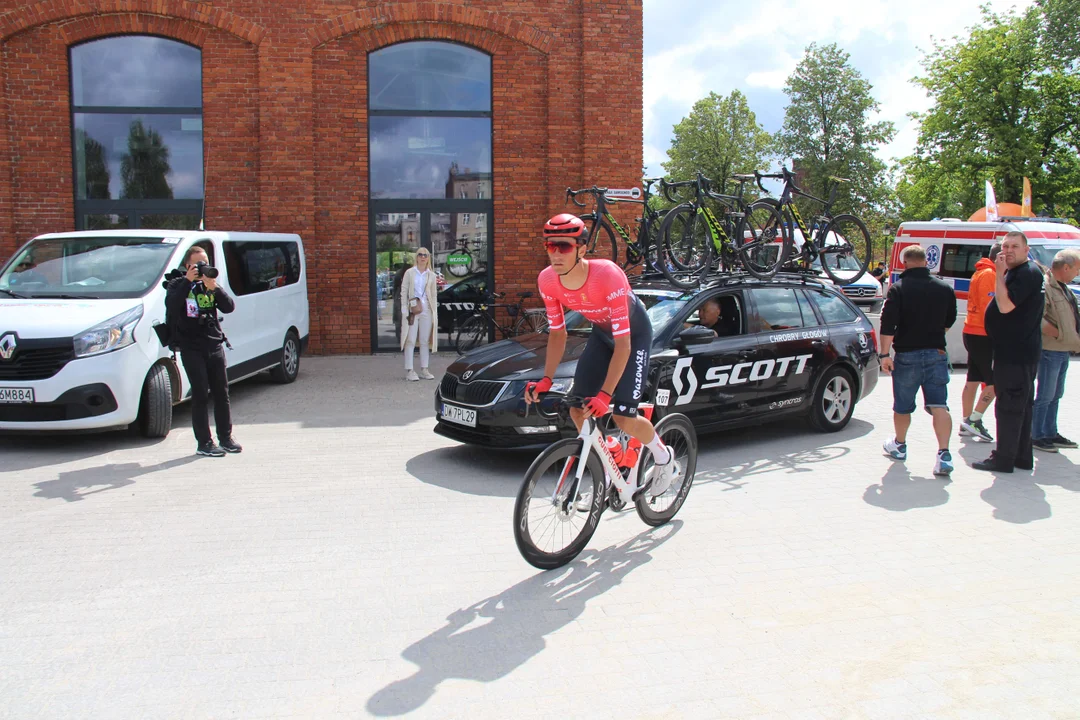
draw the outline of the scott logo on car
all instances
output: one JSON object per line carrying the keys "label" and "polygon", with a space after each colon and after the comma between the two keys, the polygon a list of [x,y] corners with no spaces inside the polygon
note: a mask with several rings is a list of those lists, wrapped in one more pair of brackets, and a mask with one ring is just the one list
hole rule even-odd
{"label": "scott logo on car", "polygon": [[812,358],[811,354],[801,355],[711,367],[706,371],[704,381],[700,383],[692,366],[693,358],[687,357],[681,358],[677,361],[673,376],[674,389],[678,396],[675,402],[676,406],[691,402],[697,390],[737,385],[764,380],[774,377],[784,377],[790,373],[796,375],[805,372],[807,363]]}

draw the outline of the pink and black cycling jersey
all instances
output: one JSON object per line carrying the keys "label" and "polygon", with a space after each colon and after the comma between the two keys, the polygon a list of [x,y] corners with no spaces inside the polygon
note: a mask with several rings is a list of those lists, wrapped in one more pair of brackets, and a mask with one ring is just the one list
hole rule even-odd
{"label": "pink and black cycling jersey", "polygon": [[544,302],[551,331],[565,328],[564,307],[579,312],[596,327],[615,337],[630,333],[631,305],[638,305],[639,301],[632,293],[625,273],[614,263],[608,260],[588,260],[588,276],[584,286],[575,290],[569,290],[561,284],[559,277],[551,267],[547,267],[540,273],[538,281],[539,290]]}

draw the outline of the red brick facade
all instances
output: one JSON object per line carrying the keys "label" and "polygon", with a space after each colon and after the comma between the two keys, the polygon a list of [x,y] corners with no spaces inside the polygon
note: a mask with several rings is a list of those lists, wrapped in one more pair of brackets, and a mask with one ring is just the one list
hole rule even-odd
{"label": "red brick facade", "polygon": [[498,291],[530,290],[545,259],[537,243],[537,227],[548,216],[563,209],[563,188],[595,183],[628,188],[638,181],[642,166],[642,0],[450,0],[443,2],[316,0],[220,0],[195,3],[181,0],[0,0],[0,255],[6,257],[36,233],[74,229],[68,47],[90,39],[125,33],[155,34],[201,47],[207,228],[299,233],[306,241],[312,314],[312,350],[321,353],[367,352],[372,348],[368,201],[367,52],[408,39],[438,39],[466,44],[492,54],[495,283]]}

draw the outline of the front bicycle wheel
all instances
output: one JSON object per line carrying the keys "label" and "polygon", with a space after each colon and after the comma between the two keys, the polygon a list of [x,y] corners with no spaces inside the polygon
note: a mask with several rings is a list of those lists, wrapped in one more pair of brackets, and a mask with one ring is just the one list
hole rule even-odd
{"label": "front bicycle wheel", "polygon": [[658,267],[672,284],[683,289],[693,289],[699,285],[703,274],[708,268],[713,258],[708,244],[699,244],[695,234],[705,222],[699,222],[696,206],[687,204],[670,211],[665,217],[660,227],[658,240],[660,244],[658,255]]}
{"label": "front bicycle wheel", "polygon": [[461,326],[456,339],[455,348],[459,354],[464,354],[487,341],[489,328],[487,318],[480,314],[474,314],[465,320]]}
{"label": "front bicycle wheel", "polygon": [[774,276],[787,257],[789,245],[782,218],[774,203],[756,202],[748,206],[745,218],[739,225],[734,238],[742,267],[755,277],[762,279],[768,279]]}
{"label": "front bicycle wheel", "polygon": [[[656,424],[655,430],[663,442],[673,453],[677,464],[677,471],[669,486],[661,494],[654,496],[647,489],[638,495],[635,502],[639,517],[648,525],[657,526],[668,522],[680,511],[692,484],[696,470],[697,454],[697,438],[694,426],[684,414],[672,414],[666,416]],[[659,478],[651,478],[660,471],[651,457],[642,461],[639,471],[639,486],[641,479],[653,479],[654,483]]]}
{"label": "front bicycle wheel", "polygon": [[514,536],[519,551],[527,562],[540,569],[554,569],[569,563],[583,550],[595,531],[606,503],[605,478],[600,459],[593,453],[589,452],[581,482],[576,482],[583,442],[578,437],[559,440],[538,456],[527,471],[514,507]]}
{"label": "front bicycle wheel", "polygon": [[822,268],[831,280],[838,285],[846,285],[856,281],[865,273],[871,258],[872,246],[869,232],[862,220],[850,214],[841,214],[832,219],[817,239]]}

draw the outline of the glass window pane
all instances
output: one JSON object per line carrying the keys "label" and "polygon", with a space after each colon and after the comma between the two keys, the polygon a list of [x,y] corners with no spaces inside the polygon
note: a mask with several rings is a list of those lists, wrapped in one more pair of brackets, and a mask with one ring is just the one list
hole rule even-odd
{"label": "glass window pane", "polygon": [[371,194],[373,198],[455,198],[459,196],[461,183],[489,189],[491,181],[491,120],[486,118],[395,117],[377,116],[370,119]]}
{"label": "glass window pane", "polygon": [[803,321],[798,301],[793,290],[784,288],[758,288],[752,290],[759,320],[758,332],[764,332],[803,327]]}
{"label": "glass window pane", "polygon": [[77,199],[201,199],[203,194],[202,122],[199,116],[74,113]]}
{"label": "glass window pane", "polygon": [[179,42],[158,37],[133,35],[106,38],[71,47],[72,104],[76,106],[170,107],[202,107],[201,50]]}
{"label": "glass window pane", "polygon": [[369,55],[370,82],[369,105],[371,109],[474,111],[491,111],[491,58],[485,53],[456,44],[428,41],[420,41],[398,44],[375,51]]}
{"label": "glass window pane", "polygon": [[229,284],[235,295],[239,296],[268,291],[298,282],[301,272],[301,265],[297,243],[287,242],[243,242],[225,241],[223,245]]}
{"label": "glass window pane", "polygon": [[99,230],[126,229],[130,227],[128,215],[110,214],[88,214],[83,216],[83,221],[81,224],[81,229],[88,230]]}
{"label": "glass window pane", "polygon": [[378,349],[399,349],[402,316],[399,287],[406,270],[414,264],[414,253],[421,243],[420,231],[421,219],[419,213],[381,213],[376,215],[376,277],[374,287],[378,312],[376,342]]}
{"label": "glass window pane", "polygon": [[813,296],[827,324],[838,324],[852,322],[858,319],[858,313],[845,301],[837,296],[819,291],[814,291]]}
{"label": "glass window pane", "polygon": [[199,230],[200,216],[191,214],[142,214],[139,218],[140,228],[149,229],[190,230]]}

